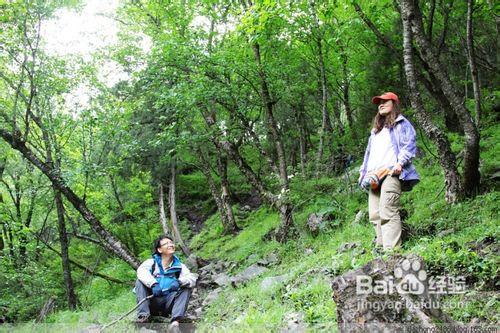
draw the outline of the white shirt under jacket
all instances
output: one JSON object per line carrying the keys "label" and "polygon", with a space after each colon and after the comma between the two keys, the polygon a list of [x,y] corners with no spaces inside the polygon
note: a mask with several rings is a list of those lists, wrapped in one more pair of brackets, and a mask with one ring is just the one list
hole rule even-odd
{"label": "white shirt under jacket", "polygon": [[396,165],[397,159],[393,146],[391,142],[390,133],[388,128],[385,127],[373,137],[371,141],[371,149],[368,161],[367,171],[375,171],[384,168],[390,167]]}

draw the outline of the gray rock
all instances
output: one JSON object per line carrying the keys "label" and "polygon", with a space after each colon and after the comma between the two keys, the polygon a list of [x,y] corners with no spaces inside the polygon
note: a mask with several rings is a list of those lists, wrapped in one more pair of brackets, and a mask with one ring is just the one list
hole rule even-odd
{"label": "gray rock", "polygon": [[303,314],[293,312],[295,313],[290,313],[286,314],[284,319],[287,323],[286,327],[281,329],[280,331],[281,333],[285,333],[306,332],[307,328],[306,324],[303,322],[304,318]]}
{"label": "gray rock", "polygon": [[268,270],[266,267],[261,266],[257,264],[253,264],[245,269],[244,271],[238,274],[231,278],[231,282],[233,286],[237,286],[246,282],[262,274],[263,273]]}
{"label": "gray rock", "polygon": [[314,253],[314,250],[311,248],[307,248],[304,250],[304,254],[306,255],[310,255]]}
{"label": "gray rock", "polygon": [[201,317],[203,310],[203,309],[204,308],[200,307],[198,308],[197,308],[194,310],[195,314],[198,318]]}
{"label": "gray rock", "polygon": [[264,258],[256,262],[259,264],[263,266],[271,266],[279,263],[280,259],[279,258],[275,253],[272,253],[270,254]]}
{"label": "gray rock", "polygon": [[[431,301],[431,296],[428,292],[428,282],[423,259],[415,255],[411,254],[406,256],[394,255],[386,259],[378,258],[371,261],[362,267],[345,273],[335,278],[332,283],[333,299],[337,308],[338,328],[340,332],[370,332],[374,330],[396,332],[401,331],[409,324],[417,330],[438,330],[434,323],[439,322],[449,323],[453,325],[457,324],[437,307],[435,301]],[[387,288],[359,289],[360,277],[372,286],[384,286]],[[381,308],[372,306],[375,304],[384,304]],[[432,306],[419,306],[422,304],[429,304]]]}
{"label": "gray rock", "polygon": [[223,287],[230,285],[231,283],[230,277],[226,274],[224,273],[220,273],[216,275],[213,280],[218,286]]}
{"label": "gray rock", "polygon": [[323,221],[321,216],[315,213],[311,213],[308,218],[306,225],[309,230],[314,237],[318,235],[320,230],[321,225]]}
{"label": "gray rock", "polygon": [[205,298],[203,302],[203,306],[206,306],[213,302],[214,300],[218,298],[219,295],[222,290],[222,288],[217,288],[209,293]]}
{"label": "gray rock", "polygon": [[480,322],[479,318],[475,317],[466,325],[470,328],[472,328],[479,325],[480,323]]}
{"label": "gray rock", "polygon": [[212,274],[202,274],[204,275],[200,275],[200,277],[197,282],[197,285],[202,288],[207,288],[216,285],[215,281],[214,283],[214,278]]}
{"label": "gray rock", "polygon": [[223,270],[224,268],[224,263],[223,261],[219,261],[213,265],[213,272],[211,273],[219,272]]}
{"label": "gray rock", "polygon": [[256,261],[254,260],[258,259],[258,255],[257,254],[253,254],[251,255],[246,259],[249,261]]}
{"label": "gray rock", "polygon": [[261,291],[267,291],[280,284],[288,279],[288,274],[284,274],[286,275],[282,275],[273,277],[268,277],[264,278],[260,285]]}
{"label": "gray rock", "polygon": [[214,270],[214,264],[212,263],[209,264],[200,268],[200,271],[205,272],[210,272]]}
{"label": "gray rock", "polygon": [[437,236],[438,237],[442,237],[446,236],[455,232],[455,229],[451,228],[451,229],[444,230],[438,233]]}
{"label": "gray rock", "polygon": [[187,258],[187,266],[191,269],[197,271],[199,267],[198,268],[198,263],[196,255],[192,254]]}
{"label": "gray rock", "polygon": [[341,245],[337,251],[337,253],[342,253],[360,246],[361,244],[360,242],[357,242],[353,243],[345,243],[342,245]]}
{"label": "gray rock", "polygon": [[354,220],[353,223],[353,224],[357,224],[361,222],[365,217],[366,215],[366,211],[364,210],[360,210],[356,215]]}
{"label": "gray rock", "polygon": [[249,205],[245,205],[239,209],[242,211],[244,211],[248,212],[252,210],[252,209]]}

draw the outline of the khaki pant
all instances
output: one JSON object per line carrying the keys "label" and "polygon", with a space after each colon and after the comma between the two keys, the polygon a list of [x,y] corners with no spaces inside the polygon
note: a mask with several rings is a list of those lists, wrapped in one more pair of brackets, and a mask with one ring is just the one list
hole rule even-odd
{"label": "khaki pant", "polygon": [[376,233],[376,243],[386,249],[391,249],[401,244],[401,233],[402,227],[399,213],[400,205],[401,183],[397,176],[387,176],[383,182],[381,188],[376,191],[370,190],[368,203],[369,213],[369,220],[374,225]]}

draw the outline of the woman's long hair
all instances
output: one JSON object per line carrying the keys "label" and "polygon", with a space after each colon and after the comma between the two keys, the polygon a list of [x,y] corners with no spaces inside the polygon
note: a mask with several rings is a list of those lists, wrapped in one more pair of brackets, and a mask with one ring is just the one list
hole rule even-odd
{"label": "woman's long hair", "polygon": [[393,108],[391,112],[387,115],[381,115],[377,110],[377,113],[373,121],[373,128],[375,132],[376,133],[380,132],[384,127],[391,128],[395,125],[395,121],[397,117],[401,114],[399,103],[395,103],[393,100]]}

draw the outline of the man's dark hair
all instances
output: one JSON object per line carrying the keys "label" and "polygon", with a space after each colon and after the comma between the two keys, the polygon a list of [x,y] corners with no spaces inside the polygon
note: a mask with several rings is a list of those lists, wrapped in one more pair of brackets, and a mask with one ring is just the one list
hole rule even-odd
{"label": "man's dark hair", "polygon": [[153,254],[160,254],[157,252],[157,248],[161,247],[161,241],[165,239],[169,239],[170,241],[174,242],[174,239],[169,235],[161,235],[156,239],[154,243]]}

